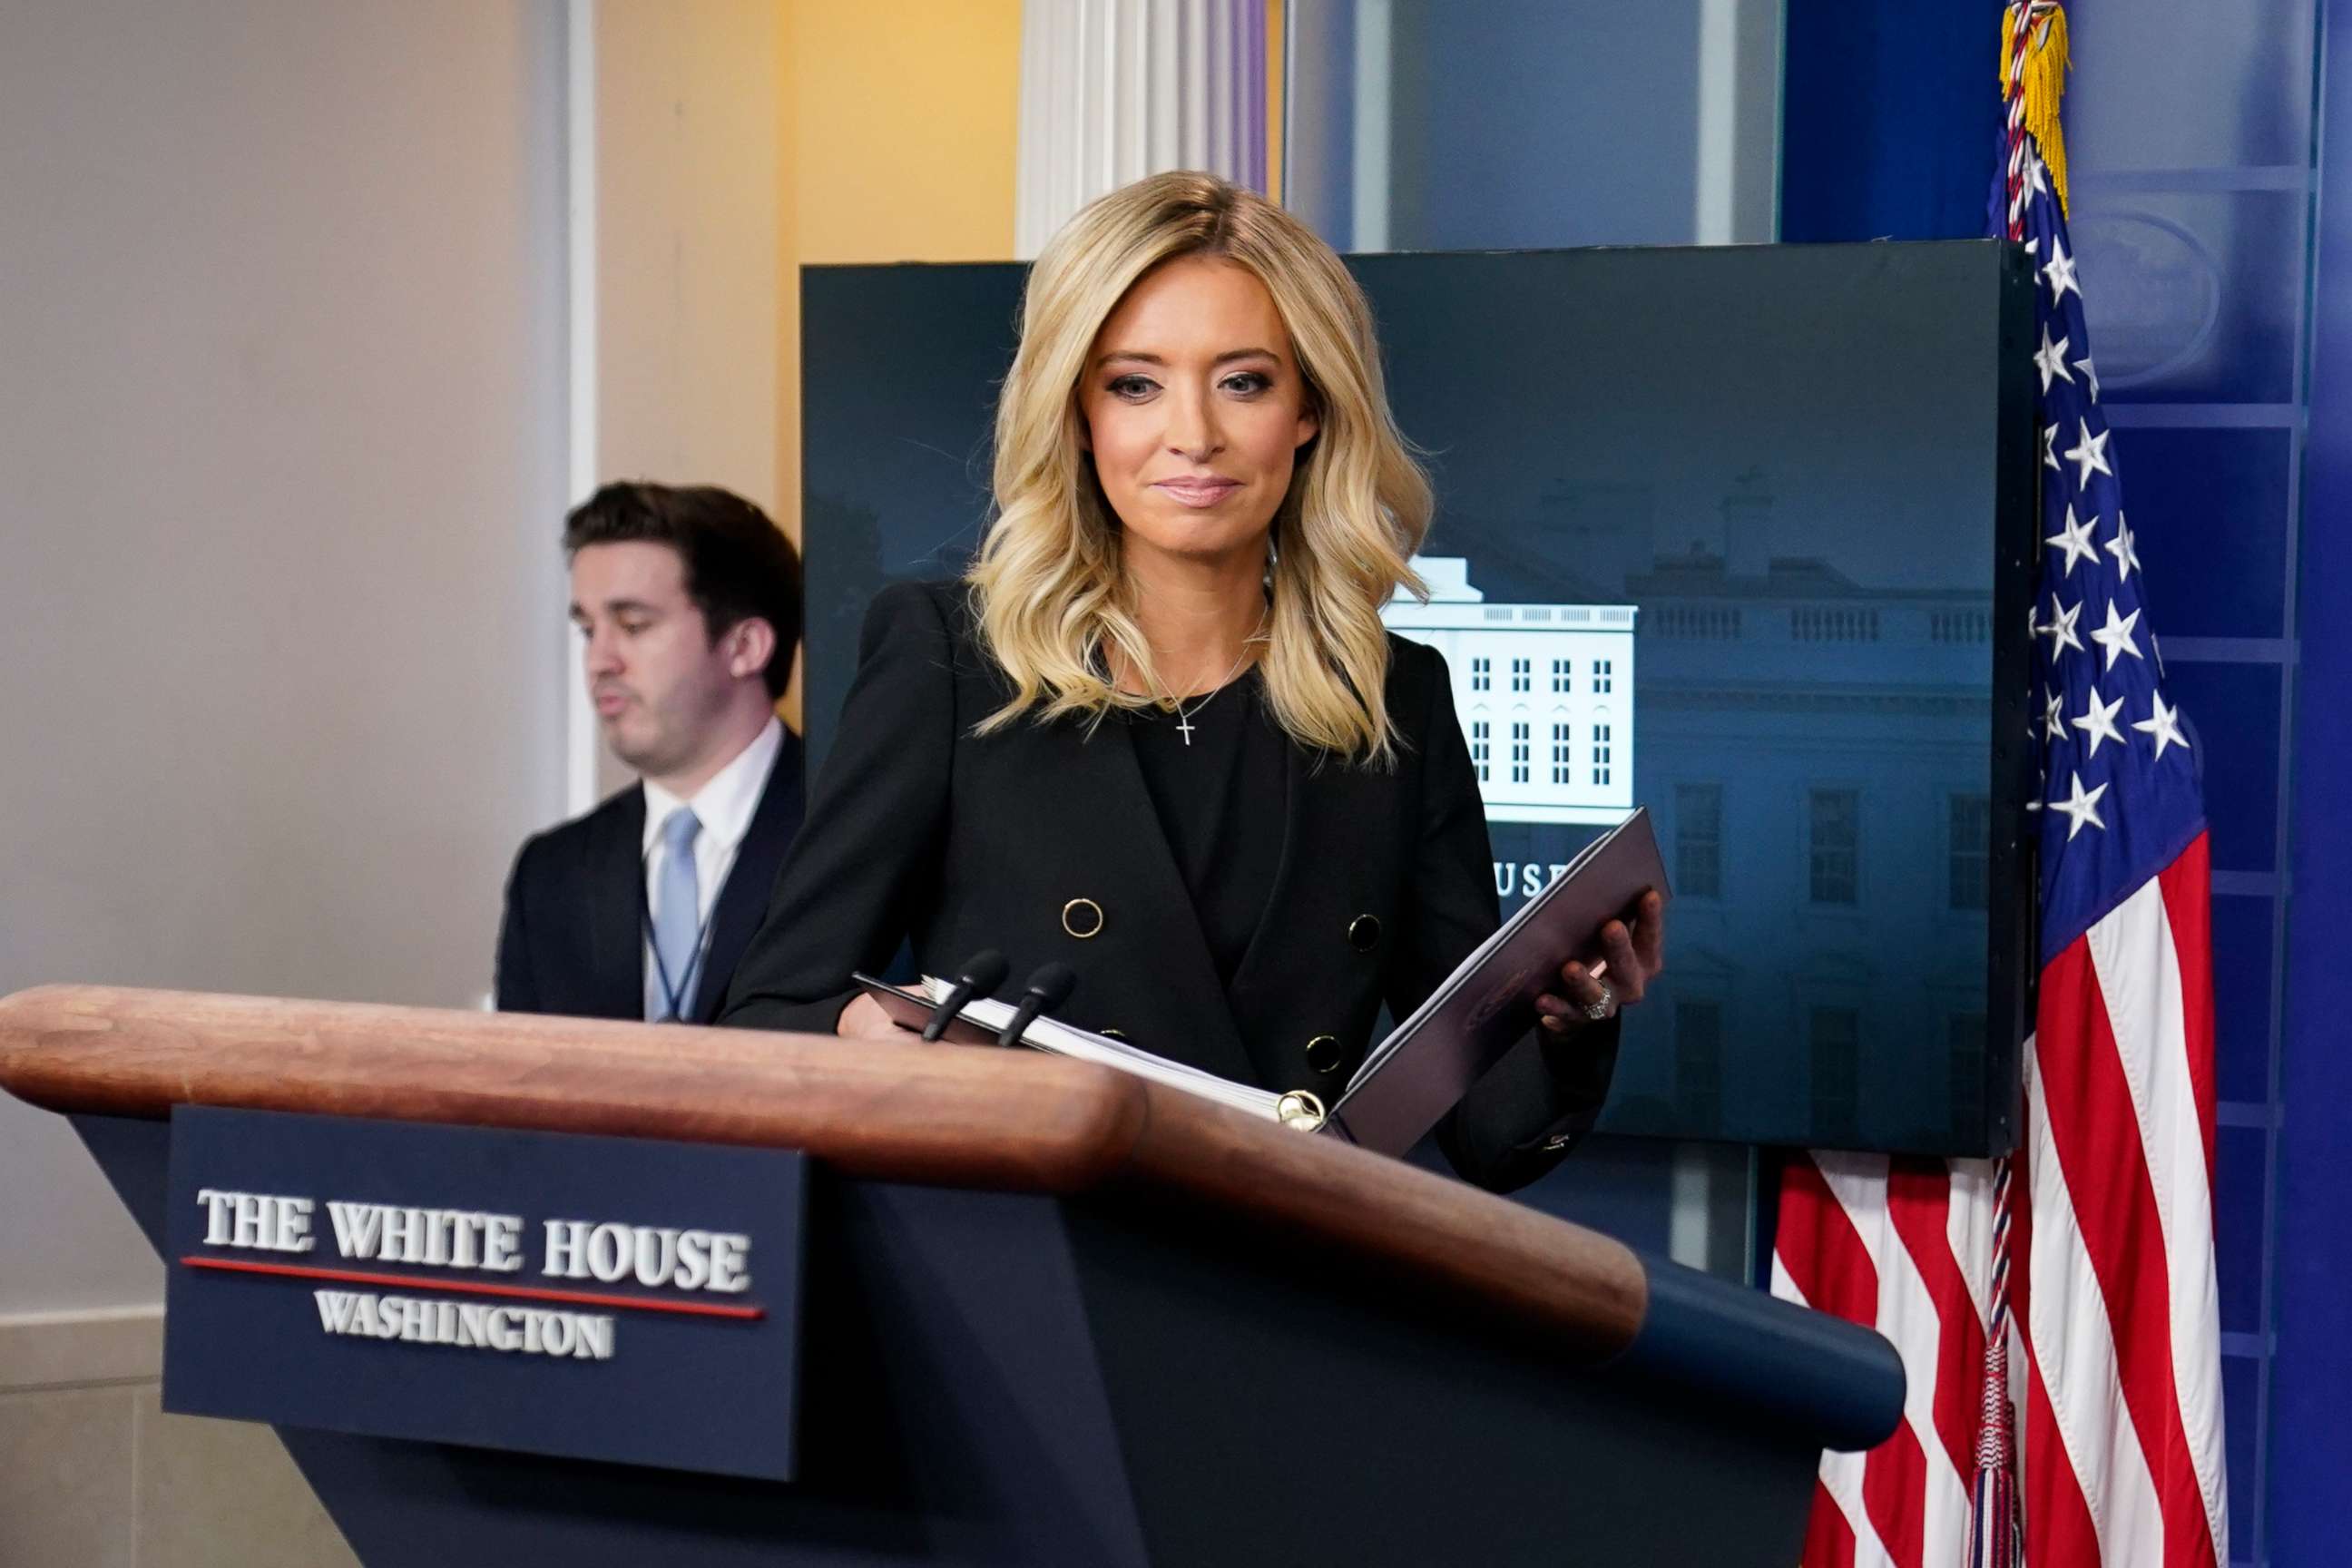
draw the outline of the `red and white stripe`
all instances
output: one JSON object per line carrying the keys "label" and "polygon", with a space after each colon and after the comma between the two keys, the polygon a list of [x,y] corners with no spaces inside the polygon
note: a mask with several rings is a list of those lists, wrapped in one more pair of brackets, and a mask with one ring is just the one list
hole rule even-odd
{"label": "red and white stripe", "polygon": [[[2201,837],[2169,868],[2091,928],[2045,968],[2025,1072],[2025,1126],[2012,1182],[2011,1366],[2022,1369],[2019,1450],[2028,1568],[2217,1568],[2228,1563],[2212,1220],[2214,1096],[2207,846]],[[1989,1299],[1993,1184],[1990,1165],[1821,1152],[1793,1158],[1784,1177],[1773,1262],[1774,1293],[1874,1326],[1895,1344],[1912,1381],[1904,1423],[1892,1438],[1866,1455],[1825,1455],[1803,1562],[1807,1568],[1959,1568],[1966,1557]]]}

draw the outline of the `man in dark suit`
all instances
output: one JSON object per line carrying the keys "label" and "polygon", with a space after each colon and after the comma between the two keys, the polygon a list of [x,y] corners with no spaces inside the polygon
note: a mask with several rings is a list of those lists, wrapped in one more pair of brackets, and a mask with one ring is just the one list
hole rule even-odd
{"label": "man in dark suit", "polygon": [[583,816],[530,838],[519,853],[509,884],[497,961],[496,1000],[500,1010],[706,1024],[716,1015],[803,816],[801,744],[778,721],[773,707],[788,685],[801,626],[802,573],[794,547],[757,507],[722,489],[631,482],[605,486],[568,517],[563,543],[571,564],[572,618],[583,635],[584,675],[608,745],[643,777]]}

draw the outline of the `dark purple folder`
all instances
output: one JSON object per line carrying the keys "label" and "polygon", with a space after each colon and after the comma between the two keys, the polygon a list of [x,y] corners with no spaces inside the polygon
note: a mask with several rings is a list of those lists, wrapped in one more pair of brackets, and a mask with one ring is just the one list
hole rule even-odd
{"label": "dark purple folder", "polygon": [[1511,917],[1370,1054],[1331,1110],[1326,1131],[1382,1152],[1402,1156],[1427,1133],[1496,1060],[1536,1026],[1535,997],[1555,985],[1559,967],[1570,960],[1598,961],[1598,930],[1612,918],[1622,917],[1647,890],[1670,893],[1649,816],[1644,806],[1582,850],[1564,871]]}

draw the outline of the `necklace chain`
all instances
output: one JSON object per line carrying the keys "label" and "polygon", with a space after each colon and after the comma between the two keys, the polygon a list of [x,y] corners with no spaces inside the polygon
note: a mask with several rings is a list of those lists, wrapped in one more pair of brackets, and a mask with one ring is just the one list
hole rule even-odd
{"label": "necklace chain", "polygon": [[1172,700],[1178,721],[1176,727],[1188,749],[1195,727],[1191,721],[1211,700],[1236,679],[1249,660],[1252,650],[1261,638],[1266,626],[1267,615],[1263,613],[1258,626],[1244,641],[1242,651],[1226,676],[1196,699],[1188,711],[1181,700]]}

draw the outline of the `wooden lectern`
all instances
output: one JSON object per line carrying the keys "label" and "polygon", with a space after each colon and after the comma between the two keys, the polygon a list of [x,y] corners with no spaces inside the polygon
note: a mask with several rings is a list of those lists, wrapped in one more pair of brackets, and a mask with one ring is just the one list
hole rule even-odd
{"label": "wooden lectern", "polygon": [[1236,1113],[1108,1069],[1030,1053],[430,1010],[87,987],[41,987],[0,1000],[0,1087],[69,1118],[160,1249],[170,1113],[187,1105],[805,1151],[813,1163],[803,1251],[799,1479],[786,1484],[289,1427],[280,1436],[361,1559],[370,1564],[1791,1564],[1797,1558],[1821,1450],[1873,1446],[1901,1418],[1903,1372],[1876,1334],[1630,1250],[1611,1239],[1399,1162]]}

